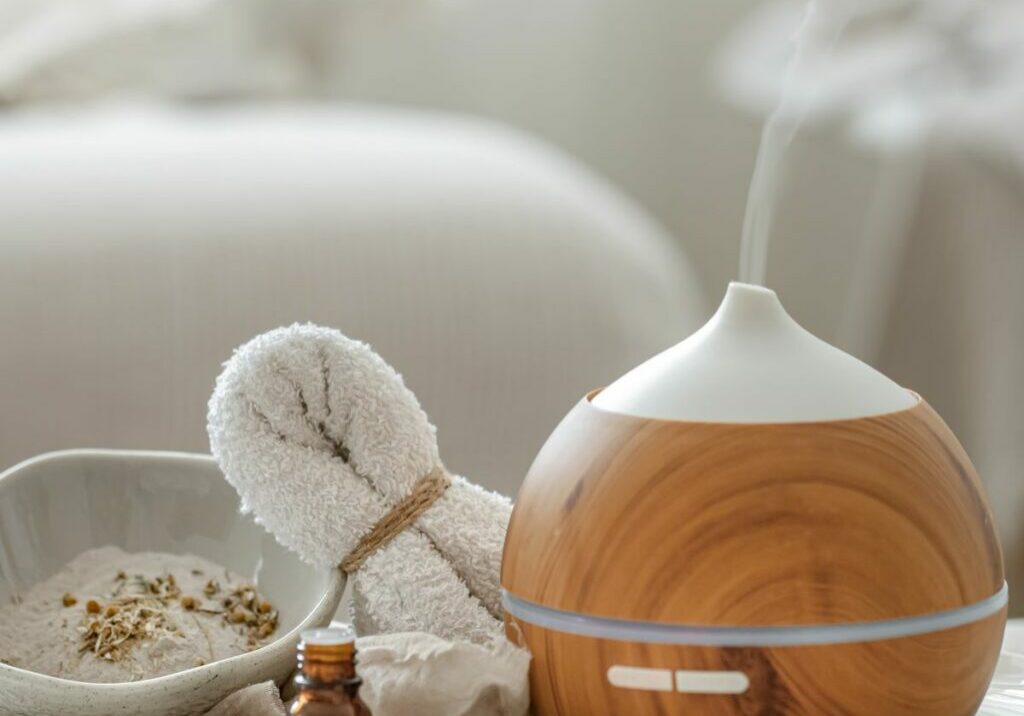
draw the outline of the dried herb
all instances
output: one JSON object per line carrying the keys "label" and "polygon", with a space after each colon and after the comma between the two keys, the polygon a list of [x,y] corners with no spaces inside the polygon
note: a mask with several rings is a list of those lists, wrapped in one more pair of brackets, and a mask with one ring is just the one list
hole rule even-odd
{"label": "dried herb", "polygon": [[[236,587],[219,599],[222,610],[213,610],[206,608],[198,610],[208,613],[220,613],[225,622],[238,628],[240,632],[246,636],[250,648],[256,648],[261,640],[271,635],[277,629],[279,614],[270,603],[262,599],[252,585],[244,584]],[[209,580],[203,593],[212,598],[221,595],[221,586],[214,580]]]}
{"label": "dried herb", "polygon": [[81,635],[80,652],[92,652],[96,657],[117,662],[132,649],[138,641],[173,634],[178,629],[168,618],[161,600],[155,598],[132,595],[120,598],[117,602],[108,605],[103,615],[87,619],[79,631]]}
{"label": "dried herb", "polygon": [[[175,602],[187,611],[219,616],[246,637],[250,649],[257,648],[261,640],[271,635],[277,629],[278,613],[269,602],[261,599],[252,585],[241,585],[222,595],[222,588],[216,580],[210,579],[202,591],[207,598],[218,597],[222,608],[211,608],[195,596],[182,594],[174,574],[166,574],[150,579],[140,575],[129,576],[120,570],[115,578],[116,586],[105,606],[94,600],[88,600],[85,609],[86,614],[79,629],[80,636],[79,653],[90,652],[108,661],[120,661],[139,641],[173,635],[179,631],[170,616],[168,608]],[[65,607],[78,601],[68,593],[64,598]]]}

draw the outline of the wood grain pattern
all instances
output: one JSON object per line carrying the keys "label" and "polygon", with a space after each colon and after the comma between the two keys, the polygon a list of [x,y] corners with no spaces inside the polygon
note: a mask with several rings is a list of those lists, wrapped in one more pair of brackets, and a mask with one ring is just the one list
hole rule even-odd
{"label": "wood grain pattern", "polygon": [[955,437],[925,401],[899,413],[857,420],[763,425],[715,424],[642,419],[599,410],[585,399],[564,419],[539,454],[524,483],[511,520],[504,553],[502,583],[512,594],[545,606],[592,615],[695,625],[803,625],[882,620],[954,609],[989,598],[1004,585],[1002,555],[979,478]]}
{"label": "wood grain pattern", "polygon": [[[865,643],[756,649],[689,647],[602,640],[545,630],[523,622],[510,622],[509,637],[528,644],[532,652],[531,691],[533,713],[543,716],[657,716],[668,714],[707,716],[968,716],[976,713],[994,670],[1005,621],[1005,612],[967,626],[920,636]],[[613,664],[674,669],[741,670],[751,678],[750,690],[740,695],[707,695],[629,690],[610,686],[606,674]]]}
{"label": "wood grain pattern", "polygon": [[[594,407],[587,397],[560,424],[535,460],[516,502],[505,547],[501,584],[512,594],[540,605],[586,615],[697,626],[772,626],[840,624],[918,616],[964,607],[992,597],[1004,586],[1002,555],[979,476],[950,430],[924,401],[903,412],[863,419],[814,423],[744,425],[651,420],[609,413]],[[801,715],[828,716],[966,716],[975,712],[993,671],[1005,622],[1005,610],[976,623],[919,636],[850,644],[748,649],[659,645],[597,639],[548,630],[509,617],[509,634],[532,650],[531,685],[535,713],[544,716],[699,714],[703,716]],[[626,690],[610,686],[605,675],[613,664],[678,669],[742,669],[753,681],[743,696],[706,696]]]}

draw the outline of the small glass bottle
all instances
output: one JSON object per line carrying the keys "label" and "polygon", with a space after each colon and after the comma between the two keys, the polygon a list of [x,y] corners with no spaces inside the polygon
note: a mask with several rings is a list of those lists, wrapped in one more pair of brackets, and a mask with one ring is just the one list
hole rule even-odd
{"label": "small glass bottle", "polygon": [[298,649],[298,673],[294,681],[299,691],[288,712],[292,716],[371,716],[371,711],[360,698],[358,692],[363,680],[356,673],[355,632],[349,627],[334,627],[303,631]]}

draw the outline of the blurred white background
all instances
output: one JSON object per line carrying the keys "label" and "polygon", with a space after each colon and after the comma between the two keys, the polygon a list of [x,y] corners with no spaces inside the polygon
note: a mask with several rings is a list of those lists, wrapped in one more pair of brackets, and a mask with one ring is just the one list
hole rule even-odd
{"label": "blurred white background", "polygon": [[194,98],[314,96],[338,100],[418,106],[481,115],[523,128],[575,154],[633,196],[683,240],[716,293],[735,273],[743,208],[760,129],[760,118],[735,111],[719,99],[711,73],[714,53],[734,24],[757,3],[752,0],[722,0],[711,3],[664,0],[557,0],[544,3],[462,0],[297,0],[287,3],[265,0],[4,0],[0,5],[0,28],[7,25],[6,42],[0,45],[0,88],[13,100],[92,98],[100,94],[165,95]]}
{"label": "blurred white background", "polygon": [[[443,453],[453,469],[512,493],[544,437],[575,399],[697,327],[737,271],[744,209],[763,122],[779,102],[803,2],[636,0],[85,0],[0,0],[0,393],[8,410],[0,420],[0,457],[6,464],[46,449],[87,445],[204,450],[203,406],[221,359],[253,333],[295,320],[317,320],[370,341],[403,372],[439,426]],[[820,0],[825,12],[844,19],[838,42],[815,36],[791,83],[807,119],[784,157],[765,279],[804,325],[922,393],[952,425],[988,483],[1006,546],[1012,588],[1024,589],[1024,533],[1021,529],[1024,365],[1024,135],[1024,14],[1018,0]]]}

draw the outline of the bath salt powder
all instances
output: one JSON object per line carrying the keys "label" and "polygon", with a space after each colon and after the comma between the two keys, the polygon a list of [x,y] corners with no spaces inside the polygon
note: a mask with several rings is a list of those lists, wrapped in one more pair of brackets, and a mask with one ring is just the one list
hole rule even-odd
{"label": "bath salt powder", "polygon": [[0,661],[35,672],[78,681],[105,683],[133,681],[168,674],[251,651],[267,642],[277,627],[278,613],[247,580],[210,561],[196,556],[148,552],[130,554],[108,545],[82,553],[54,575],[25,592],[15,603],[0,607]]}

